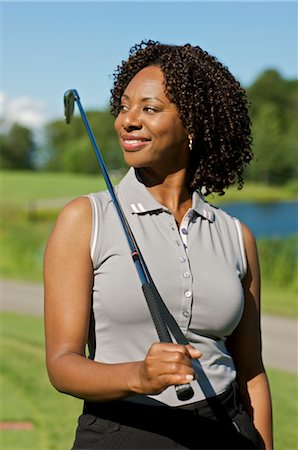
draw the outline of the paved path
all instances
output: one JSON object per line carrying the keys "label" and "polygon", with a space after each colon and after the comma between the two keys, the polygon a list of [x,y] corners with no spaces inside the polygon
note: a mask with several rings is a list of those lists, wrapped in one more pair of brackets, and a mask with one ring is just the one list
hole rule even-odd
{"label": "paved path", "polygon": [[[297,335],[298,325],[298,320],[265,315],[262,318],[263,350],[263,356],[266,367],[284,370],[290,372],[297,373]],[[1,297],[0,309],[15,312],[43,316],[43,288],[41,284],[25,282],[20,282],[4,280],[0,280],[0,299]]]}

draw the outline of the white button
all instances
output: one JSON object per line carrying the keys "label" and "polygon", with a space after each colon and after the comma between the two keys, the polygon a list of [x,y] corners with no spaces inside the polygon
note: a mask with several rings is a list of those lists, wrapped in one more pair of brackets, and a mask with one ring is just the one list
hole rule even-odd
{"label": "white button", "polygon": [[185,262],[186,261],[186,257],[182,256],[180,256],[179,259],[181,262]]}
{"label": "white button", "polygon": [[187,270],[185,273],[184,271],[183,277],[185,278],[189,278],[190,276],[190,274]]}
{"label": "white button", "polygon": [[189,234],[188,233],[188,232],[186,228],[182,228],[181,232],[185,235]]}
{"label": "white button", "polygon": [[184,311],[183,314],[184,317],[189,318],[190,317],[190,313],[188,311]]}
{"label": "white button", "polygon": [[187,297],[188,298],[192,296],[192,295],[191,291],[188,291],[188,290],[184,292],[185,297]]}

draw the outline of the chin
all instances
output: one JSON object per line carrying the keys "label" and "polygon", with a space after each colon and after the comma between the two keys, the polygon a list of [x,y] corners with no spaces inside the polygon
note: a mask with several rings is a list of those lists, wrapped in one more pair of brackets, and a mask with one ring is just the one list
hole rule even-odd
{"label": "chin", "polygon": [[136,169],[148,166],[149,163],[150,165],[149,161],[147,161],[143,158],[141,158],[137,157],[132,154],[125,154],[124,156],[124,160],[127,165]]}

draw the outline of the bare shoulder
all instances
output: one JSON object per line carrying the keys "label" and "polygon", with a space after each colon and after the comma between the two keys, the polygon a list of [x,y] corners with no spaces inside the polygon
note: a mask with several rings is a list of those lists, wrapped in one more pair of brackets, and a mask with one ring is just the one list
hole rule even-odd
{"label": "bare shoulder", "polygon": [[255,281],[259,279],[260,275],[259,260],[256,240],[254,234],[245,224],[241,223],[246,254],[247,260],[247,265],[248,269],[247,274],[244,279],[244,282],[250,282],[254,279]]}
{"label": "bare shoulder", "polygon": [[90,201],[87,197],[80,197],[73,200],[66,204],[60,212],[56,221],[54,231],[61,230],[65,229],[70,233],[72,231],[76,232],[79,231],[81,235],[82,233],[90,231],[92,220],[92,209]]}
{"label": "bare shoulder", "polygon": [[90,200],[86,197],[78,197],[65,205],[60,212],[58,217],[57,222],[66,222],[70,225],[71,224],[75,225],[76,224],[84,223],[87,219],[92,219],[92,212]]}
{"label": "bare shoulder", "polygon": [[243,223],[241,221],[241,225],[245,242],[255,241],[255,238],[253,233],[249,227]]}
{"label": "bare shoulder", "polygon": [[80,197],[71,201],[63,207],[59,214],[54,227],[47,244],[47,251],[52,247],[57,247],[61,250],[66,248],[72,246],[74,241],[76,242],[76,248],[84,246],[89,246],[91,236],[92,220],[92,209],[90,201],[87,197]]}
{"label": "bare shoulder", "polygon": [[243,236],[246,252],[248,253],[253,251],[254,253],[256,250],[256,240],[254,235],[250,228],[248,227],[243,223],[241,223],[242,230],[243,234]]}

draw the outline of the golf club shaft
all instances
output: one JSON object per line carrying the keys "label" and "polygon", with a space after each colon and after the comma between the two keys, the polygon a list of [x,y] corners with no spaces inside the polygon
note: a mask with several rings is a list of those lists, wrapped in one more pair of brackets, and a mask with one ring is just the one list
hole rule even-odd
{"label": "golf club shaft", "polygon": [[[162,300],[153,282],[142,255],[138,247],[131,229],[116,196],[114,188],[112,184],[103,159],[99,149],[92,130],[83,108],[77,91],[73,89],[65,94],[71,93],[78,106],[80,113],[100,167],[102,172],[109,192],[119,217],[129,245],[132,257],[142,285],[142,289],[151,315],[156,328],[159,339],[162,342],[172,342],[172,340],[167,326],[163,319],[163,317],[159,305]],[[177,395],[180,400],[186,400],[192,397],[194,394],[192,387],[188,383],[183,385],[176,385],[176,391]]]}

